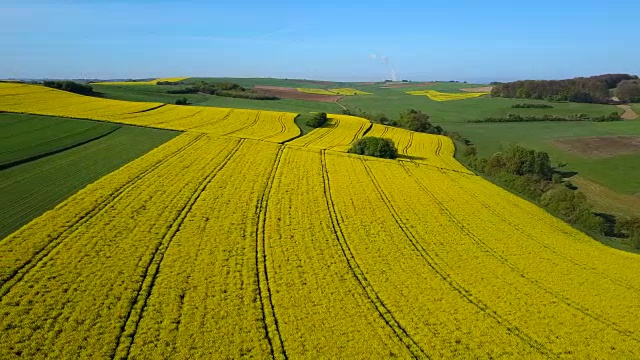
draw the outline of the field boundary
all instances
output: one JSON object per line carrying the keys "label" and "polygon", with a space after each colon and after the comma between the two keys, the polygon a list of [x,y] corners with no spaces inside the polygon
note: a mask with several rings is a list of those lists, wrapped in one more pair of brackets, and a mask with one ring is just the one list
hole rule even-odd
{"label": "field boundary", "polygon": [[640,341],[631,335],[636,333],[623,328],[619,325],[591,312],[578,303],[573,301],[569,298],[543,285],[540,281],[530,277],[523,271],[503,256],[499,254],[490,246],[472,232],[432,193],[405,165],[405,170],[422,190],[425,194],[429,195],[443,212],[447,214],[451,221],[455,223],[461,231],[465,233],[472,241],[504,265],[536,287],[562,302],[567,306],[596,321],[608,327],[621,334],[629,337],[636,342]]}
{"label": "field boundary", "polygon": [[[63,231],[41,249],[36,251],[34,255],[23,264],[14,270],[4,279],[0,279],[0,301],[11,291],[11,289],[19,282],[34,268],[47,257],[63,242],[83,225],[100,213],[114,201],[119,198],[143,178],[181,153],[193,145],[204,136],[204,134],[197,136],[172,154],[151,165],[145,170],[141,172],[116,191],[109,195],[99,204],[80,217],[80,219]],[[8,238],[0,239],[0,242]]]}
{"label": "field boundary", "polygon": [[[640,291],[640,289],[628,284],[621,280],[615,279],[597,270],[597,269],[581,263],[566,255],[554,248],[550,245],[540,241],[529,234],[523,231],[521,227],[507,217],[499,214],[494,208],[476,196],[474,192],[464,188],[457,182],[454,184],[460,189],[469,195],[484,208],[493,214],[499,219],[510,225],[519,232],[525,235],[529,239],[563,259],[573,264],[583,270],[591,271],[600,276],[606,278],[613,283],[623,287],[628,290]],[[450,178],[449,174],[445,172],[441,172],[446,176]]]}

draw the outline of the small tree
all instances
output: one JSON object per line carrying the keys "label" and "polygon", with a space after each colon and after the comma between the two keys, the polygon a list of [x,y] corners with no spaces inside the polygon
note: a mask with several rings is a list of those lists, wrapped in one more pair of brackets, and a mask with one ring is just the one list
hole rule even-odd
{"label": "small tree", "polygon": [[351,147],[348,152],[351,153],[382,158],[393,159],[397,158],[397,149],[392,140],[384,138],[374,137],[365,137],[356,141]]}
{"label": "small tree", "polygon": [[309,126],[310,127],[317,128],[322,126],[327,122],[328,118],[326,113],[322,112],[323,113],[315,113],[311,116],[305,121],[305,125]]}
{"label": "small tree", "polygon": [[621,233],[629,237],[632,246],[640,249],[640,217],[635,217],[631,218],[623,219],[617,221],[615,227],[616,232]]}
{"label": "small tree", "polygon": [[184,97],[175,100],[175,105],[188,105],[188,99]]}
{"label": "small tree", "polygon": [[635,102],[640,102],[640,80],[635,79],[633,80],[625,80],[621,82],[618,85],[616,89],[616,94],[622,101]]}
{"label": "small tree", "polygon": [[603,219],[593,214],[591,206],[588,204],[586,196],[581,191],[571,190],[564,186],[558,186],[544,194],[540,199],[541,204],[549,209],[570,223],[579,225],[587,229],[598,233],[603,234],[605,230],[605,225]]}
{"label": "small tree", "polygon": [[429,121],[430,116],[418,110],[410,109],[401,113],[398,122],[400,125],[402,127],[412,131],[428,133],[435,134],[441,134],[443,131],[441,127],[437,126],[433,126]]}

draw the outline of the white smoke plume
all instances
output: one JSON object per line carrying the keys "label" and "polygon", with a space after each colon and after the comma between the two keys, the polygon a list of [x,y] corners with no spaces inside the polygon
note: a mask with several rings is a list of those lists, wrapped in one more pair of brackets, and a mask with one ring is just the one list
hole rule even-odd
{"label": "white smoke plume", "polygon": [[379,61],[390,69],[391,75],[391,80],[393,81],[397,81],[397,78],[395,68],[391,62],[388,56],[383,55],[379,55],[372,53],[370,55],[369,53],[369,58],[373,60]]}

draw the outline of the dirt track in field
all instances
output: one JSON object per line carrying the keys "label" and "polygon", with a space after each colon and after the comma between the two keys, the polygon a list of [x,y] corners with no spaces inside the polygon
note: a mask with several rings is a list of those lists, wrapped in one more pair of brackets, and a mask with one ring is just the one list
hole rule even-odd
{"label": "dirt track in field", "polygon": [[621,194],[610,189],[591,180],[578,176],[573,176],[568,180],[573,184],[588,197],[590,203],[594,206],[595,210],[619,216],[621,215],[626,216],[640,215],[640,194],[633,195]]}
{"label": "dirt track in field", "polygon": [[587,157],[598,158],[603,158],[626,154],[633,154],[640,153],[640,136],[601,136],[599,137],[582,137],[574,138],[554,139],[551,143],[568,152]]}
{"label": "dirt track in field", "polygon": [[622,119],[629,120],[634,120],[638,118],[640,116],[628,105],[617,105],[617,107],[622,109],[625,111],[624,112],[621,116]]}
{"label": "dirt track in field", "polygon": [[493,88],[493,86],[484,86],[486,87],[481,87],[465,88],[459,89],[466,92],[491,92]]}
{"label": "dirt track in field", "polygon": [[254,87],[254,89],[262,93],[282,98],[291,99],[310,101],[323,102],[336,102],[344,96],[334,95],[329,95],[311,94],[298,91],[296,88],[292,88],[272,86],[261,86],[259,85]]}

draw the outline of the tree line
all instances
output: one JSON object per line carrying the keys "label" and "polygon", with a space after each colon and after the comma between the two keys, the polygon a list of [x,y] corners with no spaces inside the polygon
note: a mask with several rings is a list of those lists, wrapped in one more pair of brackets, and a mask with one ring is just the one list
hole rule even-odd
{"label": "tree line", "polygon": [[631,246],[640,249],[640,217],[622,218],[618,219],[606,214],[596,214],[593,208],[589,203],[586,196],[567,180],[564,173],[552,165],[548,153],[526,148],[518,145],[511,145],[506,149],[486,157],[478,156],[476,147],[467,139],[453,132],[450,137],[462,146],[461,159],[468,167],[485,176],[500,185],[537,203],[556,216],[581,229],[596,235],[604,235],[627,238]]}
{"label": "tree line", "polygon": [[571,188],[571,184],[563,181],[563,175],[552,166],[548,153],[526,148],[518,145],[512,145],[503,151],[497,152],[487,158],[478,156],[475,146],[463,146],[463,161],[474,170],[485,175],[499,184],[511,190],[539,203],[549,211],[571,224],[596,234],[603,235],[607,230],[607,225],[605,219],[594,214],[593,209],[582,192]]}
{"label": "tree line", "polygon": [[510,106],[513,108],[553,108],[553,106],[548,104],[543,104],[537,103],[539,104],[527,103],[517,103]]}
{"label": "tree line", "polygon": [[618,112],[612,112],[610,115],[594,116],[582,113],[578,114],[562,115],[553,115],[549,114],[539,115],[524,115],[511,113],[500,117],[488,117],[477,120],[469,120],[470,123],[490,123],[513,122],[538,122],[577,121],[607,122],[614,121],[621,121],[622,119]]}
{"label": "tree line", "polygon": [[611,89],[620,92],[618,87],[622,85],[622,94],[625,98],[624,100],[619,93],[617,94],[623,101],[631,101],[627,93],[637,94],[636,89],[640,90],[640,85],[637,76],[626,74],[606,74],[589,77],[579,77],[571,79],[559,80],[523,80],[496,84],[492,90],[491,96],[496,97],[531,99],[536,99],[552,101],[566,101],[584,103],[600,103],[605,104],[611,102]]}
{"label": "tree line", "polygon": [[53,88],[74,93],[85,95],[95,95],[91,86],[86,84],[77,83],[73,81],[64,80],[60,81],[45,80],[42,84],[47,87]]}

